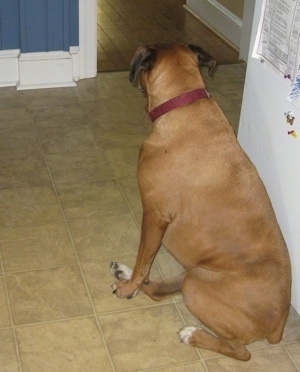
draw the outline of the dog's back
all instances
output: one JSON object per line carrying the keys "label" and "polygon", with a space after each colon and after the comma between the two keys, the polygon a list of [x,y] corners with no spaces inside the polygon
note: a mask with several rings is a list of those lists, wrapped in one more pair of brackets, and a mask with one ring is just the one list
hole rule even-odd
{"label": "dog's back", "polygon": [[[151,202],[160,207],[161,211],[170,221],[163,240],[164,246],[188,271],[196,267],[201,267],[213,271],[221,271],[227,279],[232,278],[231,288],[235,287],[228,297],[229,303],[234,297],[235,305],[247,310],[252,317],[259,319],[259,328],[265,323],[271,324],[269,320],[269,309],[276,308],[274,319],[269,331],[274,330],[274,325],[281,322],[282,317],[286,318],[289,307],[291,282],[290,263],[286,246],[265,188],[254,166],[241,148],[229,123],[212,96],[178,108],[155,122],[152,133],[143,146],[140,156],[139,174],[142,198],[147,198],[147,190],[151,190]],[[180,50],[174,49],[172,58],[170,51],[160,57],[158,51],[156,58],[163,61],[164,66],[177,63],[176,53],[181,54],[181,62],[184,58]],[[191,81],[202,84],[202,79],[198,70],[189,70]],[[166,91],[159,65],[157,70],[160,75],[159,89]],[[151,95],[163,95],[151,85]],[[154,70],[147,79],[155,81]],[[258,333],[263,335],[266,331],[264,326]],[[185,66],[191,62],[188,55]],[[168,85],[172,86],[171,80]]]}
{"label": "dog's back", "polygon": [[[189,345],[205,348],[242,360],[250,360],[250,354],[244,345],[266,337],[271,343],[280,342],[289,310],[291,286],[291,270],[288,251],[265,188],[255,168],[238,143],[231,127],[213,97],[208,97],[205,91],[205,85],[197,64],[207,64],[211,72],[216,62],[200,48],[195,46],[139,47],[133,59],[130,74],[130,82],[139,84],[140,89],[147,95],[147,109],[154,123],[152,132],[141,148],[138,167],[138,177],[140,193],[143,205],[143,214],[140,246],[132,276],[125,284],[121,281],[114,286],[117,296],[130,298],[136,294],[139,288],[153,299],[159,300],[182,291],[184,301],[189,310],[214,332],[215,336],[200,328],[186,327],[179,332],[181,340]],[[149,270],[162,241],[166,248],[185,269],[185,273],[161,282],[149,282]],[[116,273],[120,265],[114,263]],[[198,98],[192,100],[194,92]]]}

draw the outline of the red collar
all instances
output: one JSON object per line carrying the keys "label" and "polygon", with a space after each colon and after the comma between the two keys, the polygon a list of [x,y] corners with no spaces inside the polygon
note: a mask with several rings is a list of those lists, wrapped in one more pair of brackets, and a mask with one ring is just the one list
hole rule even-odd
{"label": "red collar", "polygon": [[163,103],[155,108],[150,112],[149,113],[150,118],[152,122],[156,120],[159,117],[172,110],[176,108],[190,103],[198,99],[204,98],[208,98],[209,94],[206,89],[195,89],[181,94]]}

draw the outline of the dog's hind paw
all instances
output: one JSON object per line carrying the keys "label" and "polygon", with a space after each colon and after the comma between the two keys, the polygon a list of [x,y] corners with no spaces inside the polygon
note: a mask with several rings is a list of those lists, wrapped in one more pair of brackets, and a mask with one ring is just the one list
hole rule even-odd
{"label": "dog's hind paw", "polygon": [[110,271],[113,276],[117,279],[120,280],[129,280],[131,277],[133,272],[132,269],[123,264],[116,262],[111,262],[110,267]]}
{"label": "dog's hind paw", "polygon": [[191,327],[184,327],[179,330],[178,334],[181,342],[189,346],[191,345],[190,340],[195,332],[201,328]]}

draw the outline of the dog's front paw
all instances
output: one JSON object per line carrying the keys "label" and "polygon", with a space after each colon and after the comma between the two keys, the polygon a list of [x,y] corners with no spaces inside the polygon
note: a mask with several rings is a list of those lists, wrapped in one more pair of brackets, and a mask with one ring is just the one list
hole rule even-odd
{"label": "dog's front paw", "polygon": [[118,280],[128,280],[131,278],[132,274],[132,269],[123,264],[118,263],[113,261],[110,265],[110,271],[113,276]]}
{"label": "dog's front paw", "polygon": [[196,327],[184,327],[180,329],[178,333],[180,340],[180,341],[189,346],[194,346],[193,343],[193,334],[200,329]]}
{"label": "dog's front paw", "polygon": [[134,297],[138,294],[139,290],[139,288],[133,287],[133,283],[128,282],[132,276],[133,270],[126,266],[126,265],[115,262],[111,262],[110,269],[111,274],[119,281],[112,285],[113,294],[115,294],[120,298],[125,298],[130,299]]}

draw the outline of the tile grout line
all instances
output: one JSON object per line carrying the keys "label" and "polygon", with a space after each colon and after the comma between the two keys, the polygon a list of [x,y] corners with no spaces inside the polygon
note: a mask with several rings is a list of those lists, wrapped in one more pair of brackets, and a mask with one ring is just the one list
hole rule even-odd
{"label": "tile grout line", "polygon": [[113,179],[114,179],[117,185],[120,192],[121,192],[122,196],[125,201],[128,208],[133,218],[140,230],[140,227],[133,211],[131,207],[127,197],[123,190],[123,189],[120,184],[117,176],[101,144],[101,143],[97,137],[92,124],[89,123],[88,117],[86,114],[84,107],[82,107],[80,101],[79,104],[83,112],[85,117],[88,124],[89,129],[93,136],[108,166],[113,175]]}
{"label": "tile grout line", "polygon": [[[97,137],[94,131],[93,127],[89,122],[88,118],[85,112],[84,108],[82,108],[82,112],[83,111],[91,131],[98,145],[102,151],[103,155],[113,174],[120,190],[135,221],[139,228],[139,232],[141,230],[141,226],[140,226],[132,209],[126,195],[123,190],[122,186],[120,184],[112,166],[103,149],[100,142]],[[174,305],[179,316],[184,324],[186,324],[182,315],[180,311],[177,306],[177,302],[172,298],[168,304],[172,304]],[[165,277],[157,261],[155,259],[154,264],[162,280],[166,278]],[[143,120],[130,102],[128,103],[141,122]],[[161,303],[157,304],[153,304],[142,308],[150,308],[154,306],[159,306],[166,305],[166,303]],[[200,351],[196,349],[197,354],[200,361],[202,361],[202,357]],[[145,125],[141,124],[142,127],[145,128],[149,135],[150,131]],[[129,310],[125,310],[123,311],[119,311],[116,313],[125,312]],[[136,310],[140,309],[140,307],[135,307]],[[110,314],[113,312],[107,312]],[[137,174],[136,177],[137,179]]]}
{"label": "tile grout line", "polygon": [[[14,342],[14,349],[16,353],[17,362],[21,372],[23,371],[23,367],[21,361],[21,357],[17,338],[16,331],[16,326],[14,323],[13,315],[10,297],[9,294],[7,282],[7,274],[4,267],[4,260],[3,260],[1,251],[0,250],[1,263],[1,267],[3,278],[4,287],[7,304],[9,315],[10,322],[10,326],[8,328],[12,330]],[[26,109],[28,108],[27,105],[27,101],[24,92],[22,92],[23,97],[26,104]]]}
{"label": "tile grout line", "polygon": [[[28,109],[34,124],[35,130],[44,159],[51,182],[52,187],[54,192],[59,206],[63,221],[67,231],[77,262],[76,266],[78,266],[82,280],[84,284],[84,287],[90,303],[91,308],[93,312],[93,316],[96,322],[103,344],[113,372],[115,372],[115,368],[113,362],[112,357],[110,352],[100,323],[97,314],[89,289],[82,267],[76,248],[69,226],[68,221],[65,214],[62,203],[59,197],[58,191],[53,178],[51,170],[49,166],[47,158],[37,129],[35,121],[33,117],[31,109],[28,103]],[[72,319],[74,318],[67,318],[63,320]],[[92,315],[87,316],[85,317],[90,317]],[[69,265],[63,265],[66,266],[71,266]],[[27,103],[26,96],[25,98]]]}
{"label": "tile grout line", "polygon": [[[90,123],[84,107],[83,108],[80,101],[79,105],[87,122],[89,129],[93,136],[109,168],[113,175],[114,179],[123,198],[135,223],[137,227],[139,232],[141,231],[141,227],[134,212],[126,195],[112,166],[101,144],[101,143],[97,137],[92,124]],[[135,113],[138,117],[139,119],[139,114],[138,116],[136,112]],[[135,178],[137,179],[137,174]],[[126,99],[126,97],[123,98]],[[122,94],[124,97],[123,93]]]}
{"label": "tile grout line", "polygon": [[[7,301],[9,313],[10,322],[11,324],[8,328],[12,330],[15,344],[15,349],[18,362],[20,368],[20,372],[22,372],[23,371],[20,354],[17,338],[16,334],[16,330],[17,326],[14,323],[12,312],[11,303],[10,299],[9,294],[6,277],[7,274],[3,271],[3,276],[4,286],[6,294]],[[3,266],[3,261],[2,264]]]}
{"label": "tile grout line", "polygon": [[[281,344],[283,348],[287,354],[294,366],[295,366],[296,370],[298,370],[298,367],[293,357],[287,348],[285,343],[283,341]],[[296,341],[295,343],[297,343]]]}
{"label": "tile grout line", "polygon": [[[103,154],[106,161],[109,166],[121,192],[124,198],[132,216],[134,219],[140,231],[141,227],[137,220],[125,193],[123,190],[122,186],[121,186],[113,168],[102,147],[100,142],[97,137],[95,133],[92,125],[90,124],[85,112],[84,107],[82,109],[86,118],[91,131],[95,139]],[[181,313],[177,307],[176,303],[172,300],[167,303],[157,303],[159,304],[154,303],[153,305],[143,306],[142,308],[150,308],[174,304],[176,309],[176,310],[183,322],[184,325],[185,323]],[[156,267],[161,278],[164,279],[164,276],[158,262],[154,261]],[[113,312],[106,312],[106,314],[119,313],[127,312],[129,310],[127,309],[119,311]],[[132,109],[138,117],[141,122],[141,119],[139,115],[132,105],[129,103]],[[197,355],[201,361],[201,356],[199,351],[197,349]],[[139,307],[135,307],[137,308],[130,309],[130,311],[142,309]],[[142,127],[146,129],[149,134],[149,130],[145,126],[141,124]],[[106,315],[104,313],[100,315]]]}

